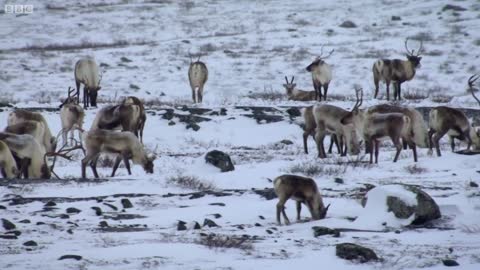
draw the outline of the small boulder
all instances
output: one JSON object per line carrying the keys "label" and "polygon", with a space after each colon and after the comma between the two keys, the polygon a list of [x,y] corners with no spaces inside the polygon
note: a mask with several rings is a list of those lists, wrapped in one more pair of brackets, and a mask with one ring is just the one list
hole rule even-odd
{"label": "small boulder", "polygon": [[122,200],[121,198],[121,203],[123,207],[123,208],[127,209],[125,208],[133,208],[133,205],[128,198],[123,198]]}
{"label": "small boulder", "polygon": [[193,229],[196,230],[201,229],[201,225],[197,222],[195,220]]}
{"label": "small boulder", "polygon": [[338,184],[344,184],[344,180],[342,178],[338,178],[338,177],[334,179],[334,182]]}
{"label": "small boulder", "polygon": [[378,260],[378,258],[376,254],[372,249],[361,246],[356,244],[350,243],[342,243],[336,245],[336,256],[347,260],[351,260],[358,261],[362,263],[368,262],[374,260]]}
{"label": "small boulder", "polygon": [[103,215],[102,214],[102,209],[100,207],[94,206],[90,208],[94,210],[96,215],[99,216]]}
{"label": "small boulder", "polygon": [[339,231],[335,229],[331,229],[327,227],[319,226],[314,226],[312,228],[314,232],[314,237],[316,237],[326,235],[333,235],[334,237],[338,237],[340,236],[340,232]]}
{"label": "small boulder", "polygon": [[395,16],[395,15],[391,17],[391,20],[394,21],[400,21],[401,19],[401,17],[399,16]]}
{"label": "small boulder", "polygon": [[43,206],[47,207],[51,207],[56,206],[56,203],[54,201],[50,201],[48,202]]}
{"label": "small boulder", "polygon": [[0,210],[6,210],[7,208],[5,206],[1,205],[0,206]]}
{"label": "small boulder", "polygon": [[24,242],[23,245],[26,246],[38,246],[38,245],[35,241],[31,240],[30,241]]}
{"label": "small boulder", "polygon": [[209,163],[218,168],[223,172],[233,171],[235,169],[231,159],[229,155],[221,151],[215,150],[208,152],[205,157],[206,162]]}
{"label": "small boulder", "polygon": [[70,207],[66,209],[66,213],[71,214],[76,214],[81,212],[82,211],[78,209],[73,207]]}
{"label": "small boulder", "polygon": [[348,21],[345,21],[341,24],[338,26],[345,28],[356,28],[357,26],[356,24],[351,21],[347,20]]}
{"label": "small boulder", "polygon": [[10,221],[6,219],[2,218],[2,223],[5,230],[12,230],[16,228],[16,225]]}
{"label": "small boulder", "polygon": [[213,227],[218,227],[218,226],[215,222],[210,219],[207,219],[207,217],[204,221],[203,226],[206,227],[204,226]]}
{"label": "small boulder", "polygon": [[463,7],[455,5],[448,4],[446,5],[442,8],[442,11],[452,10],[453,11],[466,11],[467,9]]}
{"label": "small boulder", "polygon": [[301,116],[301,111],[296,107],[291,107],[285,111],[289,114],[289,116],[293,118],[293,117],[297,117]]}
{"label": "small boulder", "polygon": [[82,256],[76,255],[63,255],[57,260],[72,259],[77,260],[77,261],[82,259]]}
{"label": "small boulder", "polygon": [[178,231],[182,231],[187,230],[186,224],[187,223],[183,221],[179,221],[177,225],[177,229]]}
{"label": "small boulder", "polygon": [[446,259],[442,260],[443,265],[446,265],[444,266],[450,267],[459,266],[459,263],[457,261],[450,259]]}
{"label": "small boulder", "polygon": [[469,185],[470,187],[474,187],[475,188],[480,186],[476,183],[477,182],[472,181],[470,181]]}
{"label": "small boulder", "polygon": [[197,123],[192,122],[190,123],[189,123],[186,125],[186,129],[194,129],[192,130],[197,131],[201,128],[200,127]]}
{"label": "small boulder", "polygon": [[281,140],[280,143],[286,145],[293,145],[293,142],[291,140],[283,139],[285,140]]}

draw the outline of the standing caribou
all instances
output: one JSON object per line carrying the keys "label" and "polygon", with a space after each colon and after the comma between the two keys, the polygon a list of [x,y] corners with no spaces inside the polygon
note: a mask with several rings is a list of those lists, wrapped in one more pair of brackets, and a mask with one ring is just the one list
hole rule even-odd
{"label": "standing caribou", "polygon": [[320,56],[317,57],[311,64],[307,66],[306,70],[312,73],[312,78],[313,84],[315,91],[315,100],[322,101],[322,94],[321,90],[323,86],[324,91],[323,98],[326,102],[329,84],[332,78],[332,74],[331,67],[324,60],[332,55],[332,53],[335,51],[332,49],[327,56],[323,56],[323,47],[322,45]]}
{"label": "standing caribou", "polygon": [[[308,137],[311,136],[315,139],[315,131],[317,126],[315,122],[315,118],[313,112],[313,106],[310,106],[303,109],[302,110],[302,115],[304,119],[303,128],[304,132],[303,133],[303,139],[304,151],[307,155],[308,153],[308,144],[307,146]],[[342,153],[342,151],[343,145],[340,145],[338,141],[337,136],[336,134],[330,134],[331,138],[329,149],[328,153],[331,154],[332,152],[333,145],[334,143],[337,147],[337,151],[338,153]]]}
{"label": "standing caribou", "polygon": [[189,82],[191,87],[192,93],[192,98],[194,103],[202,103],[203,97],[203,89],[206,82],[208,78],[208,70],[206,64],[200,61],[200,54],[198,57],[197,61],[193,62],[192,55],[190,55],[190,64],[188,72]]}
{"label": "standing caribou", "polygon": [[100,178],[96,169],[97,162],[99,157],[102,152],[117,154],[111,176],[113,177],[122,159],[124,163],[129,175],[131,174],[129,159],[132,159],[133,163],[141,165],[147,173],[153,173],[155,155],[147,153],[138,139],[132,132],[120,132],[97,129],[95,130],[91,130],[85,133],[84,137],[86,152],[85,157],[81,160],[82,170],[82,178],[86,178],[86,167],[89,163],[94,174],[95,178]]}
{"label": "standing caribou", "polygon": [[63,144],[65,145],[69,144],[67,139],[69,131],[71,135],[70,138],[73,145],[74,139],[74,131],[78,129],[79,139],[80,143],[82,139],[83,127],[83,123],[85,114],[84,110],[80,105],[76,104],[73,99],[67,98],[67,100],[62,104],[61,108],[60,113],[62,128],[61,132],[63,139]]}
{"label": "standing caribou", "polygon": [[406,115],[402,113],[385,113],[385,114],[370,112],[368,110],[360,109],[360,107],[363,101],[363,90],[360,88],[356,88],[357,102],[351,112],[341,119],[341,123],[345,125],[353,124],[355,127],[363,137],[367,148],[370,154],[370,163],[373,163],[373,153],[375,150],[375,163],[378,163],[379,145],[379,140],[385,137],[390,137],[397,150],[394,160],[395,163],[397,161],[402,148],[401,139],[409,145],[413,152],[414,161],[417,161],[416,143],[413,140],[413,135],[411,132],[411,119]]}
{"label": "standing caribou", "polygon": [[90,106],[97,107],[97,98],[98,92],[101,88],[100,84],[102,76],[99,72],[99,68],[97,64],[94,59],[90,58],[85,58],[77,61],[75,65],[75,71],[74,71],[76,86],[77,103],[81,102],[80,101],[80,85],[83,84],[84,86],[83,98],[84,108],[88,107],[90,102]]}
{"label": "standing caribou", "polygon": [[[472,128],[466,115],[458,109],[442,106],[438,106],[430,111],[429,116],[429,124],[430,128],[429,132],[430,148],[431,150],[434,145],[436,149],[437,156],[441,156],[439,144],[440,139],[446,134],[448,134],[452,151],[454,151],[455,146],[454,139],[457,139],[463,141],[467,140],[467,151],[470,150],[472,143],[472,136],[477,143],[479,135],[474,128]],[[474,83],[480,77],[477,75],[473,75],[468,80],[469,90],[476,101],[480,104],[480,100],[476,97]]]}
{"label": "standing caribou", "polygon": [[286,90],[287,96],[289,100],[300,101],[311,101],[316,100],[316,92],[314,91],[307,91],[296,89],[296,83],[294,83],[294,76],[292,76],[292,78],[290,82],[289,83],[288,79],[286,75],[285,78],[286,83],[284,84],[283,85]]}
{"label": "standing caribou", "polygon": [[390,82],[393,82],[394,92],[394,100],[401,100],[401,85],[403,82],[411,80],[415,75],[416,69],[420,67],[421,54],[423,49],[423,41],[420,42],[420,46],[415,55],[415,50],[409,50],[408,45],[408,37],[405,41],[405,47],[407,54],[407,60],[393,59],[381,59],[376,61],[372,67],[375,89],[374,98],[377,98],[379,87],[379,82],[383,80],[386,84],[387,100],[389,100],[390,94]]}
{"label": "standing caribou", "polygon": [[1,174],[3,178],[11,179],[17,177],[19,177],[18,172],[18,168],[15,160],[7,144],[0,140],[0,174]]}

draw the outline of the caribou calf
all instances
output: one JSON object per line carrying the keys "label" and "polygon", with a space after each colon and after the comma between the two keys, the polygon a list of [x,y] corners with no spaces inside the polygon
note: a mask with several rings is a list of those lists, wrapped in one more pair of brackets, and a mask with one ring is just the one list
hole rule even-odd
{"label": "caribou calf", "polygon": [[79,139],[80,143],[82,139],[83,125],[85,113],[83,108],[79,105],[74,103],[72,99],[72,101],[65,103],[62,107],[60,111],[61,122],[62,126],[62,132],[61,130],[64,145],[68,145],[68,141],[67,139],[69,131],[71,135],[70,137],[73,144],[74,138],[74,131],[78,129]]}
{"label": "caribou calf", "polygon": [[296,84],[292,82],[294,81],[294,76],[292,76],[292,78],[290,82],[289,82],[287,77],[285,75],[286,84],[282,84],[286,90],[287,96],[289,100],[300,101],[311,101],[315,100],[316,92],[314,91],[307,91],[296,89]]}
{"label": "caribou calf", "polygon": [[454,139],[458,139],[462,141],[466,140],[468,144],[467,149],[469,151],[472,143],[471,134],[471,128],[468,119],[464,113],[460,110],[444,106],[438,106],[430,111],[429,116],[429,133],[430,149],[435,145],[437,156],[441,156],[439,144],[440,139],[447,133],[449,137],[452,150],[453,152],[455,147]]}
{"label": "caribou calf", "polygon": [[81,163],[82,167],[82,177],[86,179],[86,167],[89,162],[95,178],[99,178],[96,168],[97,162],[99,157],[102,152],[117,154],[117,157],[114,164],[111,177],[113,177],[122,159],[130,176],[131,173],[129,159],[130,159],[134,162],[132,163],[141,165],[147,173],[153,173],[153,170],[155,155],[151,154],[147,154],[143,146],[135,135],[130,132],[120,132],[98,129],[84,133],[84,139],[86,151],[86,154]]}
{"label": "caribou calf", "polygon": [[274,179],[274,190],[279,199],[276,208],[276,216],[278,224],[281,225],[280,214],[282,212],[286,226],[287,225],[291,224],[285,212],[285,203],[290,198],[296,201],[297,220],[300,220],[301,204],[304,203],[308,208],[311,214],[313,220],[325,219],[329,206],[325,207],[323,201],[316,184],[313,179],[294,175],[282,175]]}
{"label": "caribou calf", "polygon": [[7,144],[0,140],[0,172],[3,178],[11,179],[17,177],[19,177],[19,173],[17,165],[15,160]]}

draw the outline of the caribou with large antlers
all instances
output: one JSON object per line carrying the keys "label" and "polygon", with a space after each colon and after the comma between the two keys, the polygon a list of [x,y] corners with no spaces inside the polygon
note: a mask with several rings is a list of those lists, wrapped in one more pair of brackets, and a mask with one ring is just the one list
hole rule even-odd
{"label": "caribou with large antlers", "polygon": [[327,95],[329,84],[332,78],[332,74],[331,67],[324,61],[333,54],[334,50],[332,49],[327,55],[323,55],[323,47],[322,45],[320,56],[317,57],[311,64],[307,66],[306,70],[312,73],[312,80],[316,95],[315,94],[315,99],[321,101],[322,97],[321,89],[324,88],[323,100],[327,100]]}
{"label": "caribou with large antlers", "polygon": [[99,68],[95,60],[91,58],[85,58],[77,61],[75,67],[75,71],[74,71],[76,86],[77,91],[75,95],[77,95],[77,105],[80,101],[80,85],[83,84],[84,86],[84,93],[83,98],[84,108],[86,108],[90,105],[96,108],[97,104],[97,98],[98,92],[101,88],[100,83],[103,75],[99,73]]}
{"label": "caribou with large antlers", "polygon": [[379,87],[379,82],[383,80],[386,84],[387,98],[388,101],[390,97],[390,82],[393,82],[394,92],[394,100],[401,100],[401,85],[403,82],[411,80],[415,75],[416,69],[420,67],[420,62],[422,58],[420,55],[423,50],[423,43],[421,40],[419,48],[415,55],[415,50],[409,50],[408,45],[408,37],[405,41],[405,47],[407,54],[407,60],[393,59],[381,59],[376,61],[372,67],[375,89],[374,98],[377,98]]}
{"label": "caribou with large antlers", "polygon": [[294,76],[292,76],[290,83],[286,75],[285,78],[286,83],[284,84],[283,85],[286,90],[287,96],[289,100],[300,101],[311,101],[316,100],[316,92],[314,91],[306,91],[298,89],[296,89],[296,83],[294,83]]}
{"label": "caribou with large antlers", "polygon": [[341,123],[345,125],[353,124],[355,127],[363,137],[367,148],[370,154],[370,163],[373,163],[373,154],[375,150],[375,163],[378,163],[379,145],[379,140],[384,137],[390,137],[397,150],[394,160],[396,163],[402,148],[401,139],[409,145],[413,152],[414,161],[417,161],[416,145],[413,139],[413,135],[411,132],[411,119],[406,115],[402,113],[385,113],[385,114],[370,112],[368,110],[360,109],[363,101],[363,90],[357,87],[356,90],[357,102],[351,112],[341,119]]}

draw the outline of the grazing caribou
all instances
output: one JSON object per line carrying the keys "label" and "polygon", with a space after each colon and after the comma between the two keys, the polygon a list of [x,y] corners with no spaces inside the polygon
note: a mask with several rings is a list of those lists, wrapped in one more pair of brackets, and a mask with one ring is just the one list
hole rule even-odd
{"label": "grazing caribou", "polygon": [[315,96],[315,100],[322,101],[322,91],[321,93],[322,86],[324,91],[323,98],[325,100],[327,99],[327,95],[329,84],[332,79],[332,74],[331,67],[324,60],[332,55],[332,53],[335,51],[332,49],[327,56],[323,56],[323,47],[322,45],[320,56],[317,57],[311,64],[307,66],[306,70],[312,74],[312,80],[316,95]]}
{"label": "grazing caribou", "polygon": [[138,124],[137,128],[138,132],[138,136],[142,144],[143,144],[143,132],[147,117],[146,118],[146,114],[144,104],[140,99],[134,96],[128,96],[123,100],[122,104],[129,105],[135,105],[139,107],[140,111],[140,115],[138,120]]}
{"label": "grazing caribou", "polygon": [[279,199],[279,200],[276,206],[276,216],[278,224],[281,225],[280,215],[282,212],[286,226],[287,225],[291,224],[285,212],[285,203],[290,198],[296,201],[297,221],[300,220],[301,204],[304,203],[308,208],[311,214],[313,220],[325,219],[330,204],[325,208],[322,197],[314,180],[313,179],[295,175],[281,175],[274,179],[274,190]]}
{"label": "grazing caribou", "polygon": [[153,173],[155,155],[147,153],[137,137],[132,132],[120,132],[98,129],[94,130],[91,130],[85,133],[84,137],[86,152],[86,154],[81,163],[82,167],[82,178],[86,178],[86,167],[89,163],[94,174],[95,178],[99,178],[96,168],[97,162],[99,157],[102,152],[117,154],[111,176],[114,177],[116,171],[122,159],[124,163],[129,175],[131,174],[129,159],[132,159],[133,163],[141,165],[147,173]]}
{"label": "grazing caribou", "polygon": [[193,62],[192,56],[190,54],[190,64],[188,72],[189,81],[192,91],[192,98],[194,103],[202,103],[203,97],[203,89],[205,84],[208,79],[208,71],[207,67],[205,63],[200,61],[200,57],[199,55],[197,61]]}
{"label": "grazing caribou", "polygon": [[401,139],[409,145],[413,152],[414,161],[417,162],[416,144],[413,140],[413,135],[410,128],[411,124],[411,121],[409,117],[402,113],[387,113],[383,114],[379,113],[369,113],[368,110],[362,110],[360,107],[363,101],[363,90],[360,88],[356,88],[357,102],[351,112],[341,119],[341,123],[345,125],[352,124],[359,132],[363,137],[370,154],[370,163],[373,163],[373,153],[375,150],[375,163],[378,163],[379,145],[379,140],[385,137],[390,137],[397,150],[395,157],[393,161],[397,161],[402,148]]}
{"label": "grazing caribou", "polygon": [[290,82],[288,80],[287,76],[285,76],[286,84],[282,84],[286,90],[287,96],[289,100],[300,101],[311,101],[316,100],[315,98],[316,92],[314,91],[307,91],[296,89],[296,84],[292,82],[294,82],[294,76],[292,76],[292,78]]}
{"label": "grazing caribou", "polygon": [[91,127],[92,130],[97,129],[114,130],[129,131],[134,133],[138,138],[138,133],[140,125],[139,123],[141,120],[141,107],[137,105],[129,104],[120,104],[118,105],[113,105],[107,106],[99,110],[95,118]]}
{"label": "grazing caribou", "polygon": [[100,84],[102,76],[99,72],[99,68],[96,62],[93,58],[84,58],[77,61],[75,65],[75,70],[74,72],[76,85],[77,105],[80,101],[80,85],[83,84],[84,86],[83,98],[84,108],[88,108],[89,105],[96,107],[97,105],[97,98],[98,92],[101,88]]}
{"label": "grazing caribou", "polygon": [[[27,134],[35,133],[34,135],[38,141],[44,148],[46,152],[54,152],[57,144],[56,139],[52,134],[49,127],[47,122],[43,116],[39,113],[26,110],[22,109],[17,109],[11,112],[8,116],[8,121],[7,119],[8,126],[20,126],[21,128],[22,123],[29,121],[34,121],[38,123],[35,128],[30,124],[25,124],[24,132]],[[17,134],[24,134],[20,130],[22,129],[16,129],[18,130]],[[31,129],[34,128],[35,130]]]}
{"label": "grazing caribou", "polygon": [[420,42],[420,46],[415,55],[415,50],[409,50],[408,45],[408,37],[405,41],[405,48],[407,52],[407,60],[393,59],[381,59],[376,61],[372,67],[375,89],[374,98],[377,98],[379,87],[379,82],[383,80],[386,84],[387,100],[389,100],[390,94],[390,82],[393,82],[394,92],[394,100],[401,100],[401,84],[406,81],[412,80],[415,75],[416,69],[421,67],[420,62],[422,58],[420,55],[423,50],[423,42]]}

